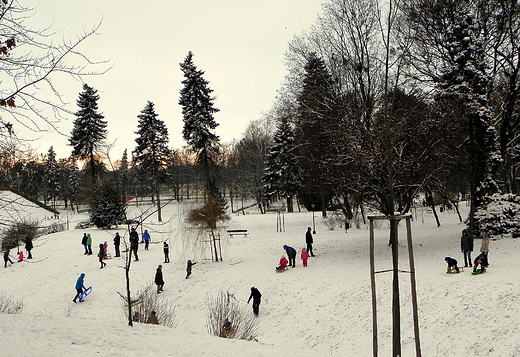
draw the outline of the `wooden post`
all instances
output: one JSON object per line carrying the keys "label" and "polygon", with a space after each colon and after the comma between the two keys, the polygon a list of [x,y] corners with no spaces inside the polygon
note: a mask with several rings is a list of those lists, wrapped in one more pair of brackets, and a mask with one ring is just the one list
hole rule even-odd
{"label": "wooden post", "polygon": [[370,230],[370,278],[371,282],[372,302],[373,331],[373,357],[378,357],[378,344],[377,321],[377,302],[376,293],[375,270],[374,245],[374,224],[372,219],[369,220]]}
{"label": "wooden post", "polygon": [[414,332],[416,352],[416,357],[421,357],[420,338],[419,333],[418,310],[417,298],[416,285],[415,274],[414,259],[412,242],[410,218],[406,218],[407,237],[409,258],[410,272],[411,291],[412,305],[414,328]]}

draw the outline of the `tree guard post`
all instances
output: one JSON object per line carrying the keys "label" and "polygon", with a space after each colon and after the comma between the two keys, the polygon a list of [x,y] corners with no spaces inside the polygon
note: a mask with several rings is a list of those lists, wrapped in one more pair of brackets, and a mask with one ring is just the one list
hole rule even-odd
{"label": "tree guard post", "polygon": [[[412,216],[409,214],[407,215],[377,216],[368,216],[370,233],[369,234],[370,274],[372,302],[373,332],[373,357],[378,357],[378,342],[377,319],[377,300],[375,275],[379,273],[393,272],[396,277],[398,273],[410,273],[411,296],[414,330],[416,357],[421,357],[418,315],[417,293],[416,288],[415,272],[412,241],[411,228],[411,220]],[[406,222],[407,242],[410,271],[406,271],[398,270],[395,264],[393,269],[379,271],[375,271],[374,234],[374,220],[393,220],[397,222],[404,219]],[[395,336],[394,340],[400,340],[400,336]],[[399,293],[394,291],[394,294]]]}

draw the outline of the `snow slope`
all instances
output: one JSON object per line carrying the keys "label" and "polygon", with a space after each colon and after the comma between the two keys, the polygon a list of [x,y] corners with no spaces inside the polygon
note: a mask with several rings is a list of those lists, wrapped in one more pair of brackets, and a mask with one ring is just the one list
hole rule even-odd
{"label": "snow slope", "polygon": [[[245,215],[233,215],[222,232],[223,262],[211,262],[205,237],[197,237],[196,230],[186,227],[183,218],[184,204],[171,203],[163,213],[164,223],[158,225],[153,214],[144,223],[155,242],[147,252],[140,246],[140,261],[131,265],[131,285],[134,293],[153,282],[156,266],[162,263],[166,290],[159,296],[176,307],[176,328],[142,324],[129,327],[124,319],[118,292],[125,292],[123,258],[110,259],[105,269],[99,269],[98,257],[82,255],[81,237],[84,231],[74,230],[52,234],[35,240],[34,261],[18,263],[0,270],[0,292],[24,300],[24,310],[18,315],[1,315],[0,342],[3,352],[20,356],[67,356],[71,355],[94,356],[272,356],[281,352],[289,356],[372,356],[372,317],[368,253],[368,233],[367,227],[329,230],[321,219],[316,216],[315,257],[309,259],[309,266],[304,269],[298,255],[296,267],[278,275],[274,270],[286,244],[300,251],[305,245],[305,230],[312,222],[312,212],[284,214],[285,232],[277,232],[277,214],[258,214],[253,208]],[[519,356],[520,275],[515,264],[520,258],[516,239],[502,239],[490,242],[489,271],[481,276],[473,276],[470,268],[459,274],[446,274],[445,255],[461,261],[460,232],[464,227],[452,211],[441,213],[441,227],[437,228],[432,215],[420,209],[414,215],[412,229],[415,258],[422,354],[426,356]],[[205,302],[222,291],[232,293],[252,313],[250,304],[246,304],[251,285],[257,287],[263,294],[260,308],[258,342],[221,339],[207,334]],[[391,355],[391,273],[377,274],[379,353],[385,356]],[[410,295],[409,274],[400,274],[402,356],[415,356]],[[392,268],[387,225],[383,223],[376,230],[376,270]],[[75,280],[83,271],[87,287],[93,285],[93,292],[83,304],[73,304]],[[112,238],[115,232],[125,233],[122,227],[118,230],[87,229],[92,236],[94,252],[99,243],[109,241],[109,250],[113,255]],[[400,269],[408,271],[408,260],[404,229],[401,223]],[[248,229],[249,236],[228,238],[224,229]],[[166,239],[170,244],[170,264],[163,264],[162,243]],[[198,261],[189,280],[185,278],[186,259]],[[132,207],[130,216],[146,216],[143,206]],[[478,254],[481,240],[475,240],[474,257]],[[74,215],[71,220],[79,221],[86,216]]]}

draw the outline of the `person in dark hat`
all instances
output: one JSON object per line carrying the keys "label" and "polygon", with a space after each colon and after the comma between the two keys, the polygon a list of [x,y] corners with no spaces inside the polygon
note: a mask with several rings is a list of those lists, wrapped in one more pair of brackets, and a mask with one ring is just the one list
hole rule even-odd
{"label": "person in dark hat", "polygon": [[162,271],[162,265],[158,265],[158,267],[156,270],[155,278],[155,282],[157,286],[157,292],[158,294],[162,292],[160,291],[164,291],[163,288],[165,283],[164,283]]}
{"label": "person in dark hat", "polygon": [[307,253],[308,253],[309,256],[314,257],[312,243],[313,245],[313,238],[311,230],[311,227],[308,227],[306,234]]}

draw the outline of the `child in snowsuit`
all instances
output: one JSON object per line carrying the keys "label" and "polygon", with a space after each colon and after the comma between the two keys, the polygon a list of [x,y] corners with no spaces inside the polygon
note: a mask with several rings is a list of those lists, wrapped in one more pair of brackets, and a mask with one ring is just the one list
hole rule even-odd
{"label": "child in snowsuit", "polygon": [[308,254],[306,250],[306,248],[303,248],[302,250],[301,257],[303,264],[304,267],[307,267],[307,263],[309,255]]}
{"label": "child in snowsuit", "polygon": [[288,260],[284,257],[286,256],[282,256],[279,263],[279,266],[277,267],[276,268],[277,271],[281,271],[285,269],[287,267],[288,263]]}
{"label": "child in snowsuit", "polygon": [[448,265],[447,271],[448,273],[454,270],[458,273],[459,273],[459,269],[457,265],[457,261],[454,259],[450,257],[445,257],[445,260]]}
{"label": "child in snowsuit", "polygon": [[20,262],[24,260],[24,256],[23,251],[19,251],[18,254],[18,262]]}
{"label": "child in snowsuit", "polygon": [[187,266],[186,270],[187,274],[186,277],[187,280],[190,275],[191,275],[192,271],[192,266],[196,264],[197,264],[197,262],[193,262],[190,260],[187,261]]}
{"label": "child in snowsuit", "polygon": [[477,272],[477,268],[480,264],[480,271],[483,272],[484,272],[486,259],[485,261],[485,256],[481,253],[475,258],[473,268],[473,272]]}

